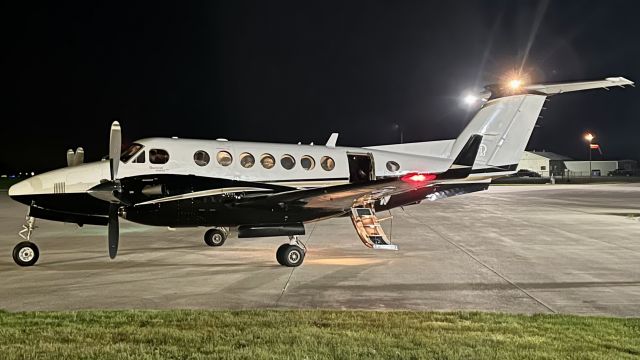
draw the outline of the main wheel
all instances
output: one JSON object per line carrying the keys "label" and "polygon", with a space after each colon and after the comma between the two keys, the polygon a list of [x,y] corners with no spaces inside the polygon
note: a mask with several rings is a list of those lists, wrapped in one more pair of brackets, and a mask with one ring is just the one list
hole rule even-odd
{"label": "main wheel", "polygon": [[287,245],[287,247],[283,249],[280,256],[281,264],[288,267],[295,267],[300,266],[303,262],[305,256],[305,252],[301,247],[294,245]]}
{"label": "main wheel", "polygon": [[282,255],[285,249],[291,245],[289,244],[285,244],[287,243],[283,244],[277,249],[276,256],[277,262],[281,265],[285,266],[285,262],[284,264]]}
{"label": "main wheel", "polygon": [[207,245],[213,247],[222,246],[226,240],[227,237],[227,233],[220,229],[215,228],[217,229],[211,229],[206,232],[204,236],[204,240]]}
{"label": "main wheel", "polygon": [[17,265],[26,267],[27,266],[32,266],[38,261],[39,257],[39,250],[37,246],[33,243],[28,241],[24,241],[19,243],[14,247],[12,255],[14,260]]}

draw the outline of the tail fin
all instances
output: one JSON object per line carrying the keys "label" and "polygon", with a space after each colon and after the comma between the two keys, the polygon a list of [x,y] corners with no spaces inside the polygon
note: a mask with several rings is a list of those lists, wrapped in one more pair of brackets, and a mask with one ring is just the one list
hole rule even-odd
{"label": "tail fin", "polygon": [[475,161],[483,139],[482,135],[475,134],[470,136],[464,146],[459,153],[448,170],[438,175],[438,179],[462,179],[468,177],[471,173]]}
{"label": "tail fin", "polygon": [[454,154],[464,147],[466,139],[473,134],[482,134],[483,136],[473,167],[473,173],[506,173],[515,171],[544,104],[546,96],[534,94],[524,94],[489,100],[480,110],[463,131],[454,143],[451,152]]}
{"label": "tail fin", "polygon": [[491,92],[488,100],[455,141],[452,148],[452,155],[465,146],[466,139],[472,134],[482,134],[483,138],[473,168],[473,173],[508,173],[515,172],[519,161],[532,133],[547,96],[568,92],[616,86],[633,85],[633,82],[621,77],[596,81],[565,83],[544,85],[540,84],[525,86],[515,91],[511,89],[507,90],[492,85],[486,88]]}
{"label": "tail fin", "polygon": [[487,98],[486,102],[466,127],[457,139],[428,142],[375,146],[369,148],[419,155],[425,155],[450,158],[461,152],[472,135],[481,135],[482,139],[473,166],[472,173],[481,173],[488,176],[503,175],[515,172],[517,166],[547,97],[568,92],[600,88],[633,86],[633,82],[622,77],[611,77],[604,80],[551,84],[538,84],[523,86],[518,89],[507,89],[496,86],[489,86],[484,94]]}

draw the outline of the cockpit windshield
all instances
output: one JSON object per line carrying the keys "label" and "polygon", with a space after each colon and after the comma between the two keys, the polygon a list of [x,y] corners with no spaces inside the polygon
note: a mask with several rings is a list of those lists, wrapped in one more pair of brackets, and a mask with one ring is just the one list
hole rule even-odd
{"label": "cockpit windshield", "polygon": [[129,161],[135,154],[139,152],[139,151],[143,146],[143,145],[135,143],[131,144],[126,150],[124,150],[121,154],[120,160],[125,163]]}

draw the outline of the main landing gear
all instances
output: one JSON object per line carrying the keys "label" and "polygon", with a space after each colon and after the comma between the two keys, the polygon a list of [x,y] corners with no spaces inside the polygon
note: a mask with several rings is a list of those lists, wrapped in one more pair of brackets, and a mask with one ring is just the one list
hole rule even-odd
{"label": "main landing gear", "polygon": [[229,228],[220,227],[216,227],[209,230],[205,233],[204,238],[205,243],[209,246],[214,247],[222,246],[225,242],[228,236],[229,232]]}
{"label": "main landing gear", "polygon": [[276,254],[276,258],[279,264],[284,266],[291,267],[297,267],[301,265],[305,257],[306,252],[306,248],[304,244],[298,239],[298,236],[289,236],[290,242],[282,245],[278,248]]}
{"label": "main landing gear", "polygon": [[14,248],[12,254],[14,262],[20,266],[32,266],[39,260],[39,249],[34,243],[30,241],[32,234],[36,227],[35,224],[35,217],[27,216],[22,230],[17,234],[25,240],[17,244]]}

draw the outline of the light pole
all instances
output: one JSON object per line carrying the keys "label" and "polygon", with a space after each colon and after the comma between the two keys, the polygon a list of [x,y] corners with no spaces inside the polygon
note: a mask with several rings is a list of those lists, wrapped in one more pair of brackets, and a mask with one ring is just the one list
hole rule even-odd
{"label": "light pole", "polygon": [[589,178],[591,181],[592,173],[592,149],[591,147],[592,141],[595,137],[594,135],[590,133],[587,133],[584,135],[584,139],[588,142],[589,162]]}

